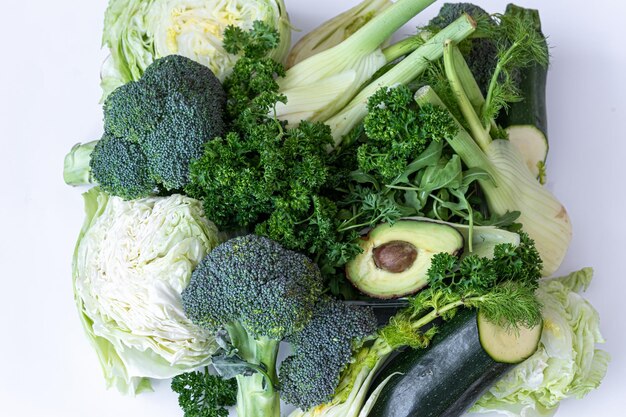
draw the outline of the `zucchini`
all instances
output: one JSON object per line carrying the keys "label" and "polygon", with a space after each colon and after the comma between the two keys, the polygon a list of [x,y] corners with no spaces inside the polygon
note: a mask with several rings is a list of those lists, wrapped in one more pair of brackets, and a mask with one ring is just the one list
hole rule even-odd
{"label": "zucchini", "polygon": [[[511,103],[508,111],[502,112],[498,120],[498,124],[505,129],[510,140],[521,153],[531,172],[543,183],[545,174],[545,165],[549,147],[547,131],[546,86],[548,68],[539,64],[535,64],[520,70],[520,81],[519,88],[521,97],[520,101]],[[541,33],[541,21],[537,10],[523,8],[511,4],[507,7],[505,15],[528,14],[535,23],[536,30]],[[548,48],[547,41],[544,47]]]}
{"label": "zucchini", "polygon": [[[440,331],[433,339],[430,347],[426,349],[409,349],[399,353],[384,367],[372,385],[373,389],[390,376],[395,374],[380,391],[380,394],[368,417],[452,417],[461,415],[478,400],[483,393],[494,384],[513,367],[513,363],[504,363],[496,361],[483,349],[483,345],[499,353],[502,346],[502,337],[507,341],[503,345],[510,345],[516,334],[507,332],[490,324],[489,329],[481,334],[478,327],[484,324],[474,309],[461,309],[454,318],[440,325]],[[506,358],[508,362],[520,362],[536,351],[539,339],[534,332],[530,335],[522,330],[519,334],[523,341],[523,349],[516,349],[516,359],[510,355]]]}

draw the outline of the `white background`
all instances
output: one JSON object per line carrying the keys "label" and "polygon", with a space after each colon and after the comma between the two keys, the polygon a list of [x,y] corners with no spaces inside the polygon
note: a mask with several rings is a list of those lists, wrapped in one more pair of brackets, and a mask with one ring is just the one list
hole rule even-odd
{"label": "white background", "polygon": [[[106,0],[86,1],[2,0],[0,31],[0,286],[0,416],[94,417],[125,416],[141,417],[182,416],[167,382],[155,383],[156,392],[131,398],[106,390],[97,360],[83,334],[73,302],[70,278],[70,258],[83,215],[81,193],[62,184],[63,157],[74,143],[99,138],[101,131],[99,68],[105,55],[99,47]],[[597,275],[587,295],[600,312],[607,350],[614,356],[603,385],[582,401],[565,401],[557,416],[626,416],[626,344],[624,320],[626,277],[623,271],[626,234],[626,185],[625,84],[626,54],[625,3],[615,0],[537,1],[519,0],[519,5],[540,8],[545,31],[553,48],[548,94],[550,149],[548,164],[549,186],[569,210],[574,226],[574,240],[561,271],[565,272],[592,265]],[[305,31],[354,4],[357,0],[286,0],[294,26]],[[506,1],[477,1],[491,12],[503,11]],[[423,23],[439,9],[435,4],[415,21]]]}

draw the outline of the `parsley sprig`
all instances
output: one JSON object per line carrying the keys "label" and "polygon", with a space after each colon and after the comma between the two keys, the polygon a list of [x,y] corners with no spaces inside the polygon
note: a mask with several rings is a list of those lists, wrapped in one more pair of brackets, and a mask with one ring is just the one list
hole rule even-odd
{"label": "parsley sprig", "polygon": [[541,306],[534,294],[541,276],[541,260],[532,240],[522,231],[520,245],[502,244],[495,246],[493,259],[472,255],[462,258],[444,253],[435,255],[428,273],[429,286],[410,299],[409,307],[397,314],[381,332],[381,336],[390,347],[411,346],[418,349],[427,346],[437,330],[436,326],[427,326],[438,318],[448,319],[454,316],[460,308],[478,308],[487,319],[505,328],[516,329],[522,326],[530,328],[541,322]]}
{"label": "parsley sprig", "polygon": [[181,408],[184,412],[184,417],[227,417],[229,413],[226,407],[235,405],[237,394],[237,385],[234,379],[227,380],[215,375],[210,375],[206,367],[204,370],[185,373],[174,377],[171,384],[171,389],[179,395],[178,401]]}

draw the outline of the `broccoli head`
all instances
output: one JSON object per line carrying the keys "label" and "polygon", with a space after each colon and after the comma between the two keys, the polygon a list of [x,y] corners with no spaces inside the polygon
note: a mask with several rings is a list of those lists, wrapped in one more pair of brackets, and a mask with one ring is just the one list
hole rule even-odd
{"label": "broccoli head", "polygon": [[316,265],[304,255],[286,249],[277,243],[267,238],[254,235],[248,235],[229,240],[213,250],[193,272],[190,284],[183,292],[182,297],[186,314],[195,323],[211,329],[218,329],[230,322],[239,322],[254,337],[265,337],[276,340],[280,340],[300,329],[309,321],[315,304],[322,292],[322,278]]}
{"label": "broccoli head", "polygon": [[[104,104],[104,144],[97,146],[89,161],[92,178],[108,193],[128,199],[144,197],[151,194],[182,190],[189,181],[189,166],[192,160],[199,158],[203,153],[205,143],[214,138],[223,135],[226,129],[225,115],[226,95],[219,81],[208,68],[190,59],[175,54],[157,60],[149,66],[140,80],[123,85],[110,94]],[[74,160],[74,165],[87,162]]]}
{"label": "broccoli head", "polygon": [[182,294],[183,306],[186,314],[195,323],[211,330],[226,329],[230,340],[225,341],[225,353],[213,361],[217,372],[225,376],[236,376],[240,394],[237,406],[238,415],[255,416],[278,415],[279,399],[277,390],[276,361],[280,341],[304,328],[313,314],[314,307],[322,292],[322,278],[317,266],[304,255],[289,250],[267,238],[254,235],[247,235],[226,241],[210,252],[193,273],[189,284]]}
{"label": "broccoli head", "polygon": [[489,15],[485,10],[478,6],[467,2],[461,2],[459,3],[444,3],[441,8],[437,16],[430,20],[429,25],[438,27],[438,28],[442,29],[451,24],[463,14],[466,13],[475,19],[483,17],[488,17]]}
{"label": "broccoli head", "polygon": [[291,343],[295,354],[285,359],[280,368],[281,395],[284,400],[303,409],[307,409],[329,401],[332,397],[340,380],[341,373],[351,360],[354,351],[366,337],[371,335],[376,331],[377,325],[376,317],[370,308],[354,306],[326,296],[317,304],[312,318],[303,330],[292,335],[287,339]]}

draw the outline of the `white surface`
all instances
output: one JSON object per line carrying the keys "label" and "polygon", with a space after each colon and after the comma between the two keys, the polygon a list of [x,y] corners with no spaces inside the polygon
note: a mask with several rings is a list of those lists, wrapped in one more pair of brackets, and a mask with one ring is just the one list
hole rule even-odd
{"label": "white surface", "polygon": [[[83,215],[81,193],[62,184],[63,156],[74,143],[99,137],[101,126],[99,67],[105,55],[99,48],[105,0],[86,2],[70,1],[16,0],[2,2],[0,86],[0,176],[3,185],[0,196],[0,231],[0,276],[3,280],[0,295],[0,417],[45,416],[49,417],[182,416],[167,382],[155,383],[156,392],[131,399],[105,389],[98,362],[83,334],[73,302],[70,281],[70,258]],[[557,415],[561,417],[623,416],[626,409],[626,341],[623,315],[626,278],[623,271],[626,197],[626,138],[622,123],[626,120],[624,70],[626,66],[625,28],[626,3],[610,0],[540,1],[520,0],[519,5],[540,8],[545,31],[553,47],[548,96],[551,151],[548,163],[549,186],[569,209],[574,226],[574,240],[561,271],[566,272],[588,265],[595,267],[596,277],[587,295],[602,315],[602,330],[608,341],[603,347],[614,357],[603,385],[582,401],[565,401]],[[294,25],[305,31],[354,4],[357,0],[286,0]],[[479,0],[489,11],[502,11],[507,2]],[[416,20],[423,23],[436,12],[436,4]]]}

